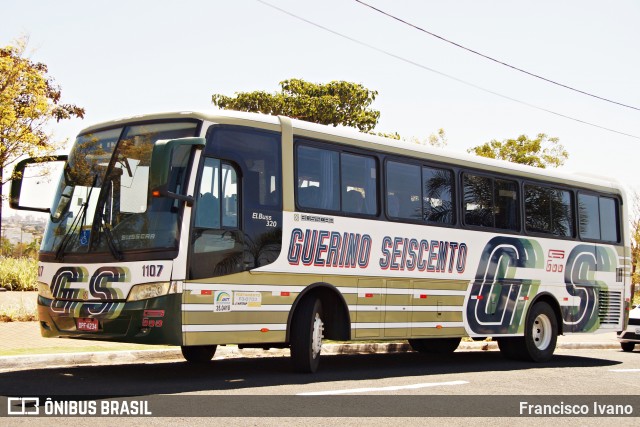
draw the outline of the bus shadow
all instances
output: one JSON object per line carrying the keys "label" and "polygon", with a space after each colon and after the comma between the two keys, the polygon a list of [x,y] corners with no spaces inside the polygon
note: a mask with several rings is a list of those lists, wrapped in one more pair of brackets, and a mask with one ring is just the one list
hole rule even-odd
{"label": "bus shadow", "polygon": [[13,372],[0,373],[0,396],[55,396],[66,395],[96,397],[139,396],[206,391],[227,391],[288,385],[301,385],[324,382],[370,380],[398,377],[407,377],[465,373],[514,371],[534,369],[541,371],[548,369],[584,367],[603,367],[616,365],[622,362],[608,359],[567,355],[557,355],[548,363],[538,364],[507,360],[496,351],[459,352],[445,356],[429,356],[413,352],[380,354],[329,355],[322,358],[320,370],[315,374],[293,373],[289,357],[237,358],[217,360],[204,364],[191,364],[179,361],[165,363],[88,366],[24,370]]}

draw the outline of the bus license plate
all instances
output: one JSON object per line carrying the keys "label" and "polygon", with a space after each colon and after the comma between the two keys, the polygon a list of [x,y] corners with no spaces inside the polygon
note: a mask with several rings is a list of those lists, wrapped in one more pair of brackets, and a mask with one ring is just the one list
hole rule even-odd
{"label": "bus license plate", "polygon": [[96,332],[98,331],[98,325],[99,327],[98,319],[86,318],[80,318],[76,320],[77,324],[77,330],[81,331]]}

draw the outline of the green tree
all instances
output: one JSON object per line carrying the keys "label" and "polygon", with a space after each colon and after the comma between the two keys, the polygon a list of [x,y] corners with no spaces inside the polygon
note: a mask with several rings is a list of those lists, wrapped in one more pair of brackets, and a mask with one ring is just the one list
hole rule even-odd
{"label": "green tree", "polygon": [[562,166],[568,157],[568,153],[556,137],[549,137],[543,133],[539,133],[535,139],[529,139],[526,135],[521,135],[515,139],[508,139],[501,141],[493,140],[478,146],[473,147],[467,150],[470,153],[489,158],[505,160],[512,162],[543,168],[550,167],[557,167]]}
{"label": "green tree", "polygon": [[[84,116],[84,109],[72,104],[61,104],[61,89],[48,74],[48,70],[45,64],[31,61],[25,54],[28,38],[22,37],[13,44],[0,48],[0,202],[2,198],[2,185],[11,178],[2,172],[23,156],[40,157],[53,154],[62,144],[53,141],[52,135],[47,129],[47,125],[53,118],[57,121]],[[0,204],[0,222],[2,212]]]}
{"label": "green tree", "polygon": [[448,144],[448,140],[445,132],[443,128],[441,128],[435,133],[431,134],[428,138],[422,139],[415,137],[411,137],[408,141],[421,145],[428,145],[439,148],[443,148]]}
{"label": "green tree", "polygon": [[13,246],[9,240],[5,237],[1,237],[0,242],[0,256],[3,257],[10,257],[12,254],[13,250]]}
{"label": "green tree", "polygon": [[356,128],[364,132],[370,132],[375,128],[380,116],[380,112],[369,107],[379,92],[368,89],[360,84],[343,81],[333,81],[325,84],[308,82],[301,79],[290,79],[280,82],[281,91],[274,93],[268,93],[263,91],[243,92],[237,92],[234,97],[218,94],[212,95],[212,101],[218,108],[277,115],[281,115],[312,122],[333,126],[342,125]]}

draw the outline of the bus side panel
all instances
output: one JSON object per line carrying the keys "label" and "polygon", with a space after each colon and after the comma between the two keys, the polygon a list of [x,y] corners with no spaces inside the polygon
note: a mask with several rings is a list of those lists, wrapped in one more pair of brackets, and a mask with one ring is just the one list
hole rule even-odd
{"label": "bus side panel", "polygon": [[305,288],[311,284],[321,282],[323,276],[315,275],[271,274],[266,273],[244,272],[220,277],[185,282],[183,296],[183,320],[182,333],[184,345],[286,343],[287,325],[291,309],[295,300]]}

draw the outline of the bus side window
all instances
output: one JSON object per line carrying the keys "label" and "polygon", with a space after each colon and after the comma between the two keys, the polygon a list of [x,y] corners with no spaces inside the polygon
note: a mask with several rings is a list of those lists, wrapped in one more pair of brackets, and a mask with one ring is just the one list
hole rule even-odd
{"label": "bus side window", "polygon": [[300,145],[297,149],[296,159],[297,165],[297,203],[300,208],[331,210],[336,211],[340,211],[339,152]]}
{"label": "bus side window", "polygon": [[237,180],[237,174],[234,168],[227,164],[222,164],[222,178],[221,180],[223,201],[222,220],[222,226],[236,228],[238,227],[238,203]]}
{"label": "bus side window", "polygon": [[219,194],[220,160],[212,158],[206,158],[203,166],[199,192],[199,195],[196,202],[196,213],[195,226],[205,228],[220,228],[220,201]]}
{"label": "bus side window", "polygon": [[206,228],[219,228],[220,224],[219,219],[219,210],[220,208],[219,199],[209,192],[202,194],[197,202],[196,221],[196,226]]}
{"label": "bus side window", "polygon": [[375,159],[369,156],[341,153],[341,182],[342,212],[349,213],[371,215],[376,215],[378,210],[377,197],[377,167]]}

